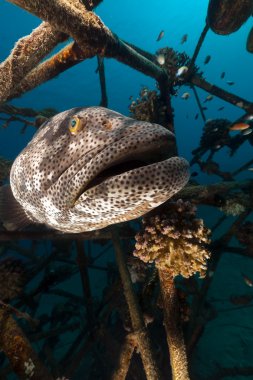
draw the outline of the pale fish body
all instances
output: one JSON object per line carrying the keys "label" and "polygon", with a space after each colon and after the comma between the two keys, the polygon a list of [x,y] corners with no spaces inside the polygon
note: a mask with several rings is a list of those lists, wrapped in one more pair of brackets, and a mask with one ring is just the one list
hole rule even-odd
{"label": "pale fish body", "polygon": [[104,107],[72,108],[56,115],[43,124],[26,147],[15,160],[11,170],[10,181],[12,193],[7,197],[15,203],[16,207],[9,207],[9,219],[5,223],[6,228],[14,229],[19,220],[11,217],[11,210],[16,210],[19,205],[20,228],[27,217],[29,221],[43,224],[64,232],[80,232],[98,229],[120,222],[131,220],[146,213],[164,202],[180,190],[189,180],[188,162],[179,156],[170,158],[175,136],[160,125],[134,120]]}
{"label": "pale fish body", "polygon": [[176,77],[179,77],[186,73],[187,73],[188,69],[188,68],[187,66],[183,66],[179,68],[176,73]]}
{"label": "pale fish body", "polygon": [[158,54],[156,57],[157,62],[161,65],[164,65],[165,61],[165,57],[164,54]]}

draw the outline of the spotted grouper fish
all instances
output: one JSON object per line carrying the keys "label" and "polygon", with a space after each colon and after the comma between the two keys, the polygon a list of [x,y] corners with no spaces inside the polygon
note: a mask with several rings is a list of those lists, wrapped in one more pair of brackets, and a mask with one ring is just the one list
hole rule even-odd
{"label": "spotted grouper fish", "polygon": [[5,227],[9,230],[19,228],[31,222],[42,223],[59,231],[77,233],[98,229],[117,223],[134,219],[146,213],[166,201],[183,187],[189,179],[188,164],[185,159],[178,157],[170,157],[174,143],[174,135],[163,127],[157,124],[135,120],[103,107],[89,107],[85,108],[74,108],[60,113],[45,122],[13,163],[10,176],[10,187],[4,186],[1,191],[1,211]]}

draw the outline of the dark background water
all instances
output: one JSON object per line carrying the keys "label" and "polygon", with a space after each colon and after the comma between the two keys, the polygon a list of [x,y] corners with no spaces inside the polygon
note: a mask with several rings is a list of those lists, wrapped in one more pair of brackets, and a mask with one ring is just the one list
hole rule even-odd
{"label": "dark background water", "polygon": [[[217,318],[209,322],[194,357],[194,361],[200,379],[204,379],[218,365],[229,367],[251,366],[253,357],[252,306],[236,308],[229,303],[229,297],[233,294],[252,294],[253,290],[242,281],[242,272],[253,278],[253,261],[230,253],[224,254],[215,275],[208,297],[218,314]],[[159,48],[169,46],[180,52],[184,51],[191,56],[204,26],[208,2],[203,0],[173,1],[156,1],[106,0],[95,10],[107,26],[121,38],[137,46],[153,53]],[[227,36],[220,36],[209,31],[196,63],[204,73],[204,77],[209,81],[246,99],[251,100],[253,83],[252,68],[253,55],[249,54],[245,49],[247,36],[252,24],[252,17],[237,32]],[[67,71],[56,78],[17,99],[11,103],[18,106],[40,109],[50,107],[60,111],[74,107],[97,105],[100,101],[100,89],[98,76],[95,72],[98,61],[94,58],[86,61]],[[155,89],[155,81],[112,59],[105,59],[105,65],[109,107],[128,116],[129,96],[137,97],[142,86]],[[180,154],[190,160],[192,150],[198,146],[203,126],[201,118],[194,120],[194,116],[198,111],[191,89],[182,86],[177,97],[172,98],[175,112],[175,130]],[[0,61],[5,60],[14,44],[19,38],[30,33],[41,22],[37,18],[7,2],[0,2]],[[13,160],[30,139],[34,132],[32,127],[28,128],[25,134],[20,134],[20,129],[14,123],[7,129],[0,128],[0,155]],[[216,157],[224,170],[234,170],[252,157],[252,147],[247,142],[231,159],[224,148]],[[232,121],[243,113],[240,109],[224,102],[216,97],[212,102],[207,102],[206,118],[224,117]],[[200,214],[204,218],[207,225],[211,226],[216,219],[218,211],[202,208]],[[204,184],[221,180],[216,176],[199,175],[198,180]],[[95,294],[104,279],[99,277],[93,278]],[[80,293],[80,279],[71,282],[71,286]],[[155,42],[160,30],[165,30],[165,36],[161,41]],[[253,173],[245,170],[238,178],[252,177]],[[187,101],[180,98],[186,90],[192,95]],[[184,33],[188,33],[188,41],[184,44],[179,44]],[[207,95],[204,91],[198,90],[201,100],[205,99]],[[203,61],[207,55],[211,55],[211,60],[206,66]],[[229,87],[225,80],[235,81],[234,86]],[[220,73],[226,71],[225,79],[220,79]],[[223,111],[217,113],[217,109],[224,105]],[[235,376],[239,380],[243,380],[244,376]]]}

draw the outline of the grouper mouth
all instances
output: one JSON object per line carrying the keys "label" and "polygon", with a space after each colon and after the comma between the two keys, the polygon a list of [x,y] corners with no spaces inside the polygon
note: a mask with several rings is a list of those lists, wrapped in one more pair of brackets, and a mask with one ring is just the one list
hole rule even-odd
{"label": "grouper mouth", "polygon": [[173,136],[171,139],[167,138],[162,141],[156,141],[137,152],[131,152],[122,158],[114,160],[105,168],[100,171],[83,187],[79,191],[75,201],[84,193],[92,188],[101,184],[105,181],[112,178],[137,169],[146,167],[152,164],[160,162],[170,158],[171,146],[172,140],[174,143],[174,138],[173,134],[169,137]]}
{"label": "grouper mouth", "polygon": [[103,170],[94,178],[93,178],[81,192],[78,196],[78,197],[86,191],[92,188],[93,187],[97,186],[103,182],[108,179],[124,173],[127,172],[131,171],[138,168],[145,167],[153,163],[159,162],[168,158],[168,153],[166,156],[164,153],[163,158],[161,157],[146,158],[146,160],[144,156],[142,160],[134,159],[133,158],[117,164],[115,164]]}
{"label": "grouper mouth", "polygon": [[163,161],[171,157],[172,148],[175,142],[175,138],[173,134],[164,128],[157,125],[155,131],[151,131],[150,127],[137,131],[132,130],[132,134],[127,136],[122,137],[101,149],[93,153],[90,152],[89,157],[83,155],[65,171],[51,187],[52,194],[55,188],[57,192],[61,189],[61,193],[62,205],[68,207],[74,206],[82,194],[96,186],[101,185],[105,181],[126,173],[131,173],[136,169],[141,169],[158,162]]}

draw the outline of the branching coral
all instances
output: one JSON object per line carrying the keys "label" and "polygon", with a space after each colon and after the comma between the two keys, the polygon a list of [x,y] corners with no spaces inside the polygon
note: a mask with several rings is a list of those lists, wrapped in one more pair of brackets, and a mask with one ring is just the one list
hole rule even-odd
{"label": "branching coral", "polygon": [[[182,83],[182,80],[176,78],[176,74],[178,69],[183,66],[187,66],[188,68],[190,65],[191,59],[185,52],[181,53],[177,52],[171,48],[166,47],[160,49],[156,52],[157,56],[161,55],[163,56],[165,61],[163,65],[161,65],[167,72],[168,73],[171,80],[174,84],[178,84],[178,82]],[[194,65],[192,69],[192,74],[196,74],[200,75],[203,73],[198,73],[199,68],[195,65]]]}
{"label": "branching coral", "polygon": [[206,260],[209,258],[210,254],[206,247],[209,242],[208,236],[210,232],[204,225],[202,220],[195,218],[195,209],[190,202],[185,202],[179,200],[175,203],[170,205],[170,209],[167,215],[157,215],[148,219],[143,219],[144,232],[136,234],[136,244],[134,254],[145,262],[156,262],[156,266],[164,269],[168,268],[174,277],[179,274],[185,277],[191,277],[194,273],[199,272],[200,276],[204,277],[206,270]]}
{"label": "branching coral", "polygon": [[147,88],[143,88],[140,92],[140,97],[135,100],[137,101],[132,101],[129,107],[130,112],[135,119],[145,121],[161,124],[163,125],[165,121],[166,117],[166,107],[161,100],[156,90],[151,91]]}
{"label": "branching coral", "polygon": [[202,135],[200,141],[200,146],[192,152],[194,157],[192,162],[196,161],[209,150],[211,150],[211,156],[218,150],[222,147],[229,144],[231,138],[229,134],[229,130],[228,128],[231,123],[228,119],[216,119],[212,120],[207,120],[204,126]]}
{"label": "branching coral", "polygon": [[235,216],[239,215],[245,211],[245,206],[239,202],[239,198],[238,201],[235,199],[227,199],[225,203],[220,209],[222,211],[228,216],[230,215]]}

